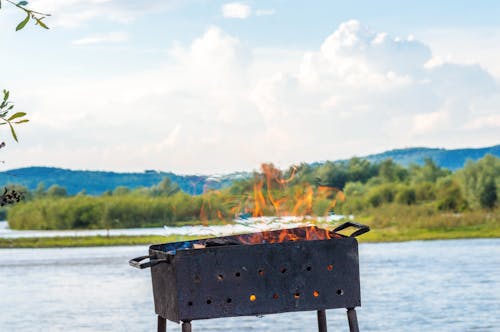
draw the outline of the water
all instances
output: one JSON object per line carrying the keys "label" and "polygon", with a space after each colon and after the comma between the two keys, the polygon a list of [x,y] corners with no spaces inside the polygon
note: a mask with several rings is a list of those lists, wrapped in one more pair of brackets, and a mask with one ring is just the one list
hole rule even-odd
{"label": "water", "polygon": [[[360,329],[366,331],[500,331],[500,239],[439,241],[369,244],[360,244],[360,260],[363,306],[357,309]],[[129,259],[147,253],[147,246],[128,247],[51,249],[0,249],[0,331],[154,331],[156,322],[149,271],[133,269],[126,264]],[[270,315],[263,317],[245,317],[198,321],[193,321],[193,330],[201,331],[316,331],[316,312],[298,313]],[[327,310],[329,331],[348,331],[345,310]],[[167,322],[168,330],[180,331],[178,324]]]}

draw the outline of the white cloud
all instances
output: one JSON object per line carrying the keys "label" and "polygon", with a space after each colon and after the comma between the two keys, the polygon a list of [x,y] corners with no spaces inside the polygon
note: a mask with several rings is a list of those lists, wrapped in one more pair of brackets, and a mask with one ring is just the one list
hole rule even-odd
{"label": "white cloud", "polygon": [[260,162],[271,161],[283,166],[296,162],[343,158],[391,148],[410,146],[444,146],[449,147],[474,146],[498,143],[500,90],[493,76],[476,64],[451,63],[445,59],[432,62],[434,56],[428,46],[412,37],[400,39],[368,29],[356,21],[349,21],[342,24],[315,49],[298,54],[296,50],[263,50],[249,49],[246,44],[216,27],[212,27],[188,44],[178,44],[171,49],[164,65],[151,71],[98,80],[77,80],[73,77],[61,82],[43,85],[23,83],[25,100],[16,100],[18,105],[32,105],[30,131],[20,129],[22,144],[4,151],[6,160],[18,162],[8,168],[33,163],[78,168],[125,170],[160,169],[186,173],[200,172],[204,173],[225,172],[257,167]]}
{"label": "white cloud", "polygon": [[229,18],[245,19],[249,17],[251,14],[252,10],[250,6],[242,3],[236,2],[231,2],[233,3],[228,3],[223,5],[222,8],[222,13],[224,17]]}
{"label": "white cloud", "polygon": [[122,32],[109,32],[111,33],[97,34],[88,36],[72,41],[72,45],[88,45],[92,44],[115,43],[121,43],[129,40],[129,34]]}
{"label": "white cloud", "polygon": [[479,63],[493,75],[500,79],[500,63],[497,56],[500,52],[500,30],[497,26],[485,27],[476,27],[468,26],[466,27],[434,28],[418,32],[418,37],[425,42],[432,48],[434,57],[444,59],[449,62],[455,62],[471,64]]}
{"label": "white cloud", "polygon": [[425,134],[436,130],[445,126],[449,121],[449,113],[442,111],[443,112],[437,111],[435,112],[418,114],[413,117],[413,133],[418,134]]}

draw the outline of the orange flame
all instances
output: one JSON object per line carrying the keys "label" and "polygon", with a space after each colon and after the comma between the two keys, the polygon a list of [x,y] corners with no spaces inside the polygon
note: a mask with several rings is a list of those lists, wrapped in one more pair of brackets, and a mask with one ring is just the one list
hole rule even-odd
{"label": "orange flame", "polygon": [[[278,197],[287,192],[287,185],[294,179],[297,172],[298,167],[292,167],[288,178],[283,178],[283,172],[277,168],[272,164],[261,164],[261,175],[257,175],[253,187],[253,194],[243,206],[247,213],[250,202],[253,217],[260,217],[274,209],[274,215],[279,216],[290,214],[296,216],[312,215],[313,211],[313,206],[315,199],[322,199],[330,201],[323,213],[327,215],[336,205],[338,201],[345,201],[345,195],[337,188],[325,186],[319,186],[316,188],[309,184],[303,184],[303,189],[295,192],[295,194]],[[240,210],[232,215],[237,215]],[[264,193],[264,183],[266,192]]]}
{"label": "orange flame", "polygon": [[253,217],[259,217],[263,216],[263,210],[266,204],[265,199],[262,193],[263,182],[259,182],[255,184],[254,185],[254,200],[255,204],[253,213]]}
{"label": "orange flame", "polygon": [[280,230],[276,231],[266,231],[257,233],[245,234],[236,236],[238,241],[244,244],[252,244],[275,243],[299,241],[328,240],[335,238],[340,238],[340,235],[334,233],[324,229],[313,226],[307,226],[309,227],[304,227]]}

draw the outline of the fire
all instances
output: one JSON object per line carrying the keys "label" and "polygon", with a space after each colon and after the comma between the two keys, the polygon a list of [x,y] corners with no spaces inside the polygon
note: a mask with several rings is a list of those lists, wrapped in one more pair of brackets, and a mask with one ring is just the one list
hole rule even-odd
{"label": "fire", "polygon": [[323,210],[321,215],[327,215],[336,205],[338,201],[345,201],[345,196],[342,191],[334,187],[328,186],[314,186],[308,183],[303,183],[301,187],[296,187],[288,188],[288,186],[295,178],[297,171],[297,167],[292,167],[289,176],[285,178],[282,171],[277,168],[272,164],[262,164],[261,168],[262,174],[256,177],[253,187],[253,195],[250,197],[245,205],[253,205],[252,213],[253,217],[260,217],[271,211],[277,216],[285,216],[289,215],[296,216],[314,215],[314,210],[315,202],[322,201]]}
{"label": "fire", "polygon": [[246,234],[235,236],[237,241],[243,244],[252,244],[275,243],[299,241],[328,240],[341,237],[339,235],[327,230],[313,226],[309,226],[305,227],[279,230],[277,231],[265,231],[257,233]]}
{"label": "fire", "polygon": [[[336,207],[337,203],[346,200],[342,191],[334,187],[322,185],[315,185],[305,182],[297,183],[299,167],[291,167],[288,172],[283,172],[272,164],[261,164],[261,173],[256,173],[253,181],[246,184],[246,188],[233,195],[223,189],[217,190],[210,189],[206,183],[203,187],[203,195],[201,195],[200,210],[199,216],[204,225],[208,225],[209,220],[229,220],[242,215],[260,217],[273,215],[278,217],[291,216],[297,217],[304,216],[327,216]],[[192,182],[194,190],[197,183]]]}

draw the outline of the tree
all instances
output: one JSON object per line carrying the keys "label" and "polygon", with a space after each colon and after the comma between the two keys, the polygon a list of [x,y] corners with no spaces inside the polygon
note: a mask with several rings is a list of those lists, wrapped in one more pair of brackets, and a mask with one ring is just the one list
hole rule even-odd
{"label": "tree", "polygon": [[170,178],[166,177],[164,178],[163,178],[161,182],[151,188],[151,195],[154,196],[170,196],[180,191],[180,188],[177,183],[173,183]]}
{"label": "tree", "polygon": [[416,191],[414,188],[406,186],[402,186],[398,191],[396,195],[396,201],[401,204],[411,205],[416,203]]}
{"label": "tree", "polygon": [[67,196],[67,192],[66,188],[63,187],[56,184],[55,184],[50,187],[49,188],[46,193],[48,197],[65,197]]}
{"label": "tree", "polygon": [[440,167],[430,158],[424,158],[424,166],[414,165],[410,165],[410,177],[412,182],[417,183],[421,183],[426,182],[435,183],[439,178],[447,176],[451,174],[451,171],[444,169]]}
{"label": "tree", "polygon": [[408,176],[408,171],[404,168],[396,163],[390,158],[380,163],[379,170],[379,175],[384,181],[389,182],[402,182],[406,180]]}
{"label": "tree", "polygon": [[467,203],[463,196],[458,183],[454,179],[450,177],[446,177],[439,180],[437,184],[437,208],[440,210],[448,210],[456,212],[462,211],[467,207]]}
{"label": "tree", "polygon": [[117,186],[113,191],[113,196],[121,196],[129,194],[131,190],[127,187],[123,186]]}
{"label": "tree", "polygon": [[497,193],[497,187],[495,181],[492,177],[485,181],[485,182],[480,193],[480,195],[479,199],[481,207],[490,209],[494,208],[498,198]]}
{"label": "tree", "polygon": [[[475,162],[469,160],[463,169],[457,172],[458,179],[459,179],[462,191],[471,208],[479,208],[484,206],[481,202],[481,196],[484,195],[484,200],[492,199],[493,197],[487,199],[487,195],[493,195],[492,186],[491,182],[500,181],[500,159],[492,155],[488,155]],[[484,187],[489,186],[489,189]]]}

